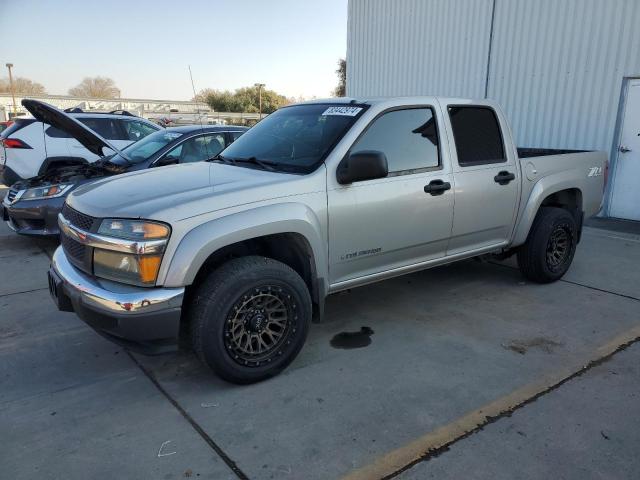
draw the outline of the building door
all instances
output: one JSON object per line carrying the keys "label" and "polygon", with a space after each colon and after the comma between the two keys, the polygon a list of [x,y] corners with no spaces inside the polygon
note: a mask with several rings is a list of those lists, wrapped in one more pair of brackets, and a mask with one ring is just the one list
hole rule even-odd
{"label": "building door", "polygon": [[613,179],[610,211],[610,215],[614,217],[640,221],[640,79],[630,80],[623,113],[623,117],[615,167],[615,175]]}

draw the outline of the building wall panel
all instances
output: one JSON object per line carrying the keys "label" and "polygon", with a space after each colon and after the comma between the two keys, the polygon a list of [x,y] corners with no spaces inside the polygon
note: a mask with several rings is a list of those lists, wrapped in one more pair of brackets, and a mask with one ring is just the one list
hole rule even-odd
{"label": "building wall panel", "polygon": [[492,5],[492,0],[351,0],[349,4],[347,63],[347,94],[351,96],[427,95],[484,96]]}
{"label": "building wall panel", "polygon": [[[640,76],[640,0],[494,0],[432,0],[350,0],[347,60],[347,94],[353,96],[434,95],[482,98],[485,94],[501,103],[511,122],[516,141],[522,146],[556,148],[597,149],[611,151],[624,77]],[[492,10],[494,10],[492,39],[490,48]]]}
{"label": "building wall panel", "polygon": [[542,146],[550,148],[568,148],[610,150],[612,145],[620,95],[624,77],[640,74],[640,2],[636,0],[496,0],[493,43],[489,72],[488,96],[497,100],[502,104],[510,120],[518,143],[523,146]]}

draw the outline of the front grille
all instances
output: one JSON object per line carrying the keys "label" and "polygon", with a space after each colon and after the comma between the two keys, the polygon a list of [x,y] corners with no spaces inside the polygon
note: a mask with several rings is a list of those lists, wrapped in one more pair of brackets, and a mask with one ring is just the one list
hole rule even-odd
{"label": "front grille", "polygon": [[74,240],[63,234],[61,237],[61,242],[64,250],[70,260],[84,264],[85,258],[86,249],[84,245]]}
{"label": "front grille", "polygon": [[[64,251],[70,262],[83,271],[91,274],[92,264],[93,249],[79,242],[62,232],[61,237],[61,243]],[[97,228],[98,219],[79,212],[70,207],[65,203],[62,210],[63,217],[75,227],[81,230],[88,231],[94,231],[94,227]]]}
{"label": "front grille", "polygon": [[87,231],[91,230],[96,220],[95,218],[81,213],[77,211],[70,207],[65,203],[62,210],[62,214],[66,220],[67,220],[73,225],[80,229]]}

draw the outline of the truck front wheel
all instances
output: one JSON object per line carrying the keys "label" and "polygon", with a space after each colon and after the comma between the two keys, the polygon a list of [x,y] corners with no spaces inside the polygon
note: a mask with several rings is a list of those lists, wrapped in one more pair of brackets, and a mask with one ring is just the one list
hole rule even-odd
{"label": "truck front wheel", "polygon": [[267,257],[249,256],[231,260],[212,272],[194,293],[190,317],[192,346],[197,355],[222,378],[232,383],[245,384],[260,381],[278,374],[292,362],[302,348],[308,332],[312,314],[310,294],[304,281],[291,267]]}
{"label": "truck front wheel", "polygon": [[561,278],[569,268],[573,259],[577,242],[577,226],[574,217],[565,209],[554,207],[541,207],[534,221],[525,244],[518,249],[517,257],[520,270],[527,279],[540,283],[547,283],[555,281]]}

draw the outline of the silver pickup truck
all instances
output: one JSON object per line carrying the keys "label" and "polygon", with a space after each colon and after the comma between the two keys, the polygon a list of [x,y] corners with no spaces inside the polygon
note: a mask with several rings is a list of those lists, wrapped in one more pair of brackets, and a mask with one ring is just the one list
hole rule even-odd
{"label": "silver pickup truck", "polygon": [[185,338],[202,360],[224,379],[238,383],[256,382],[279,373],[294,359],[303,346],[312,320],[321,321],[326,297],[338,291],[475,256],[493,254],[505,257],[516,254],[522,274],[533,282],[553,282],[569,269],[580,236],[583,218],[594,215],[600,208],[607,162],[605,153],[563,150],[517,149],[502,110],[492,101],[425,97],[373,99],[332,99],[287,106],[270,115],[210,161],[129,173],[80,187],[69,196],[59,219],[62,244],[54,254],[48,280],[52,295],[60,310],[73,311],[100,333],[126,346],[151,353],[175,349]]}

